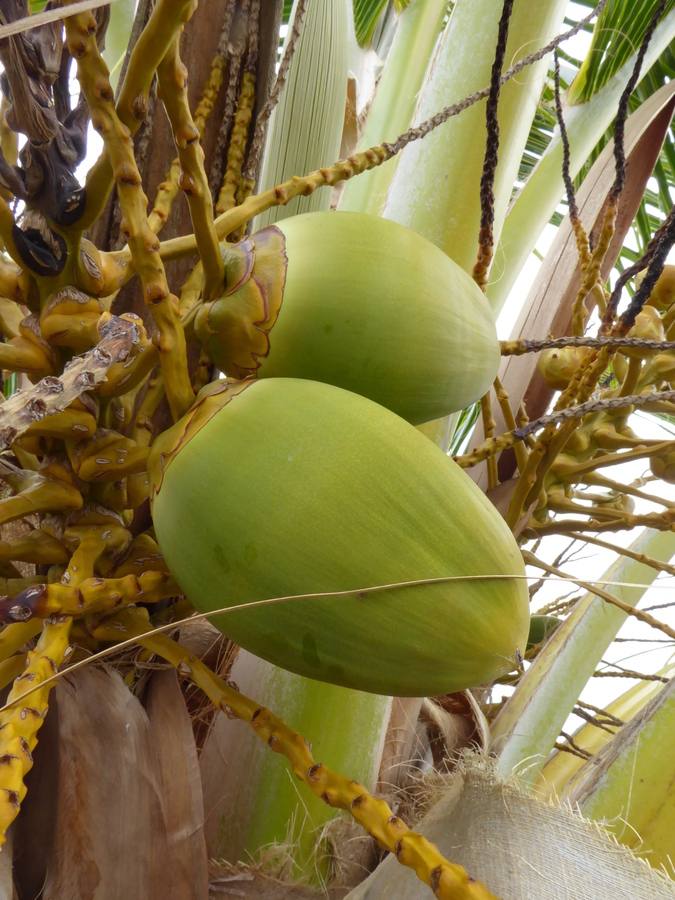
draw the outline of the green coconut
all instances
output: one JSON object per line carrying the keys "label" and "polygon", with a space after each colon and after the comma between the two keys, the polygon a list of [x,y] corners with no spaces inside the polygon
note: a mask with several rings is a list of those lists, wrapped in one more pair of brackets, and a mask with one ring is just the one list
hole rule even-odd
{"label": "green coconut", "polygon": [[[154,527],[164,559],[189,600],[202,612],[276,597],[354,591],[350,594],[304,597],[233,612],[213,619],[218,627],[240,645],[272,663],[311,678],[384,695],[433,696],[485,683],[517,667],[529,634],[529,606],[526,582],[504,576],[525,575],[521,554],[502,517],[459,467],[411,425],[372,401],[335,387],[303,379],[250,380],[208,386],[191,412],[153,445],[150,461]],[[433,583],[374,591],[367,588],[426,579]],[[498,579],[432,582],[440,578],[477,575],[502,576]]]}
{"label": "green coconut", "polygon": [[544,615],[532,615],[530,621],[530,627],[527,644],[528,651],[541,644],[559,627],[563,620],[559,617]]}
{"label": "green coconut", "polygon": [[296,216],[262,230],[237,245],[223,245],[228,291],[225,296],[200,308],[195,320],[195,331],[222,372],[231,377],[294,377],[330,383],[370,398],[416,425],[462,409],[479,399],[491,385],[498,370],[500,353],[493,316],[488,302],[471,277],[431,242],[393,221],[357,213],[319,212]]}

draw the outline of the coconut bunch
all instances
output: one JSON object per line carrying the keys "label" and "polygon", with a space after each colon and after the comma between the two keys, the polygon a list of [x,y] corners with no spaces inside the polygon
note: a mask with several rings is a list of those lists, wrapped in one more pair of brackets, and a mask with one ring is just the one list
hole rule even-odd
{"label": "coconut bunch", "polygon": [[[297,776],[330,805],[347,809],[442,896],[490,897],[360,786],[314,762],[309,746],[281,720],[229,686],[179,643],[153,629],[157,621],[221,610],[217,626],[255,654],[295,673],[364,691],[413,696],[458,691],[518,669],[527,644],[529,615],[522,556],[501,516],[457,465],[413,427],[476,402],[492,383],[500,358],[490,306],[475,281],[433,245],[399,225],[366,215],[320,212],[301,215],[234,241],[253,215],[377,165],[396,151],[385,145],[258,195],[251,195],[262,135],[254,129],[267,115],[260,65],[261,7],[255,0],[235,9],[192,116],[178,38],[197,4],[158,0],[129,55],[116,97],[102,56],[107,14],[91,10],[24,31],[2,41],[5,149],[19,132],[28,138],[19,155],[1,157],[1,200],[3,370],[23,376],[23,386],[0,410],[3,440],[2,477],[12,493],[0,501],[0,523],[25,523],[20,535],[2,540],[2,682],[13,686],[0,716],[0,823],[3,833],[20,812],[33,755],[58,670],[90,653],[133,639],[195,681],[220,708],[247,721],[272,749],[286,754]],[[134,140],[153,102],[165,108],[178,154],[149,213]],[[200,143],[224,87],[220,182],[212,192]],[[122,248],[101,249],[85,237],[103,215],[115,189]],[[180,190],[188,201],[192,233],[162,242],[157,237]],[[73,172],[83,157],[88,121],[102,138],[104,149],[81,188]],[[200,262],[172,292],[164,263],[196,252]],[[136,282],[143,294],[144,316],[120,310],[121,291]],[[81,93],[72,109],[68,91],[73,61]],[[8,22],[29,16],[26,1],[4,12]]]}
{"label": "coconut bunch", "polygon": [[[534,662],[565,625],[550,615],[530,622],[525,563],[540,562],[517,543],[547,533],[614,530],[644,524],[670,529],[672,507],[646,521],[632,514],[631,497],[648,495],[598,474],[595,469],[629,458],[650,458],[654,478],[671,479],[673,447],[642,441],[626,425],[632,407],[671,411],[675,327],[665,257],[675,238],[670,217],[632,273],[646,271],[627,312],[617,313],[621,285],[610,295],[600,274],[615,224],[625,171],[619,127],[615,184],[595,247],[574,215],[581,279],[570,338],[561,345],[499,344],[485,291],[493,254],[494,184],[499,142],[497,111],[511,5],[505,2],[488,100],[477,263],[471,276],[421,235],[381,217],[316,208],[246,233],[253,219],[376,168],[465,108],[459,104],[399,137],[334,163],[302,156],[301,170],[256,193],[261,157],[265,179],[282,170],[283,140],[278,134],[291,102],[275,108],[287,76],[294,92],[298,73],[289,66],[300,40],[305,4],[298,0],[276,83],[272,77],[278,21],[260,0],[228,5],[222,32],[193,102],[180,37],[195,11],[195,0],[161,0],[140,10],[137,33],[115,95],[102,57],[107,14],[91,10],[22,31],[0,42],[5,75],[3,93],[0,235],[5,251],[0,268],[0,365],[24,383],[0,408],[1,476],[12,495],[0,499],[0,524],[21,523],[21,529],[1,541],[0,679],[11,690],[0,716],[0,832],[19,816],[35,747],[59,673],[136,644],[196,684],[223,714],[243,720],[319,799],[350,814],[441,898],[488,899],[488,889],[442,855],[362,785],[316,761],[306,738],[209,668],[197,653],[163,633],[184,620],[204,615],[242,648],[286,671],[341,688],[405,698],[444,695],[522,677],[524,658]],[[549,418],[518,422],[497,377],[501,356],[543,349],[542,374],[559,398]],[[481,403],[485,441],[454,461],[415,427]],[[512,447],[518,468],[503,516],[464,470],[487,461],[488,488],[500,488],[497,455]],[[152,135],[148,123],[161,103],[177,157],[161,178],[144,179]],[[75,177],[89,120],[104,144],[82,188]],[[598,337],[587,338],[583,325],[592,299],[604,316]],[[498,435],[488,390],[494,382],[507,430]],[[16,2],[3,13],[9,22],[28,17],[27,4]],[[73,106],[68,91],[71,62],[82,92]],[[344,59],[324,74],[338,83]],[[315,149],[297,140],[297,153]]]}

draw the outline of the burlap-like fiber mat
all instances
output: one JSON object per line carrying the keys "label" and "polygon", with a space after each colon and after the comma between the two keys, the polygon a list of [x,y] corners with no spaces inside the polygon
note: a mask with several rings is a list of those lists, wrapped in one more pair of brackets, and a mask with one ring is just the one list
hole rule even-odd
{"label": "burlap-like fiber mat", "polygon": [[[446,858],[463,866],[469,874],[481,880],[496,896],[505,900],[670,900],[675,900],[675,883],[618,844],[597,824],[584,820],[571,810],[539,801],[512,784],[501,782],[488,762],[468,762],[465,770],[425,817],[417,824],[417,829],[437,845]],[[432,893],[414,874],[389,857],[357,888],[345,900],[430,900]]]}

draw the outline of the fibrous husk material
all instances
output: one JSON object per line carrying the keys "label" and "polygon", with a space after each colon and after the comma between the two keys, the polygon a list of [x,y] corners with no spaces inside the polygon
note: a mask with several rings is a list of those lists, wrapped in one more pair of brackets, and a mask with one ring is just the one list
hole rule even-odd
{"label": "fibrous husk material", "polygon": [[226,863],[219,864],[212,861],[209,900],[229,900],[236,897],[257,898],[261,900],[343,900],[347,892],[344,888],[337,887],[323,888],[299,884],[289,884],[242,864],[232,866]]}
{"label": "fibrous husk material", "polygon": [[[446,858],[465,867],[469,875],[480,880],[501,900],[615,900],[674,900],[675,883],[621,846],[597,824],[583,819],[572,810],[535,799],[513,782],[505,783],[486,760],[474,757],[468,760],[447,791],[415,828],[437,845]],[[348,895],[347,900],[427,900],[431,895],[428,887],[390,856],[360,885]]]}

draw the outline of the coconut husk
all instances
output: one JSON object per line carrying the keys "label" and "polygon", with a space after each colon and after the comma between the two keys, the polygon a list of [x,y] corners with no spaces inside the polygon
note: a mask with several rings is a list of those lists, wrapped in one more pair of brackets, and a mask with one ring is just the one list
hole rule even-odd
{"label": "coconut husk", "polygon": [[[416,827],[450,860],[463,866],[469,875],[482,881],[496,897],[506,900],[588,900],[675,900],[675,883],[621,846],[599,825],[584,819],[571,809],[543,802],[530,796],[514,782],[506,782],[498,776],[493,764],[480,757],[472,757],[453,779],[449,788]],[[409,869],[404,868],[390,855],[366,880],[348,895],[347,900],[427,900],[432,896],[429,888]]]}

